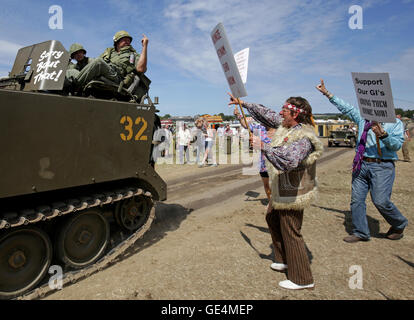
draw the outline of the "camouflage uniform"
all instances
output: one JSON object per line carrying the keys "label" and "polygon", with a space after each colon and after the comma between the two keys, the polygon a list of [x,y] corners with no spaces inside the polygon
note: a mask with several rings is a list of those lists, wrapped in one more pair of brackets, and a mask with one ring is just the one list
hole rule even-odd
{"label": "camouflage uniform", "polygon": [[[81,61],[79,61],[75,64],[70,61],[69,62],[66,73],[66,80],[70,82],[78,76],[80,72],[87,64],[91,63],[94,59],[85,56]],[[82,50],[86,55],[86,51],[83,47],[83,46],[77,43],[75,43],[71,45],[69,52],[71,59],[73,59],[73,55],[78,51]]]}
{"label": "camouflage uniform", "polygon": [[69,62],[67,69],[67,70],[71,70],[76,68],[76,64],[75,64],[70,61]]}
{"label": "camouflage uniform", "polygon": [[[114,47],[106,49],[102,55],[84,68],[77,77],[77,82],[79,86],[84,86],[89,82],[102,76],[118,84],[122,82],[125,87],[129,86],[132,82],[136,71],[136,67],[140,56],[131,45],[120,48],[119,52],[117,52]],[[119,31],[114,37],[114,45],[122,38],[126,36],[132,39],[126,31]]]}
{"label": "camouflage uniform", "polygon": [[74,64],[74,68],[80,72],[84,67],[90,63],[91,63],[96,59],[88,57],[85,56],[82,60],[77,62],[75,66]]}
{"label": "camouflage uniform", "polygon": [[66,77],[69,78],[71,77],[75,78],[79,75],[80,71],[84,69],[86,66],[87,65],[91,63],[95,60],[94,58],[84,57],[84,59],[80,61],[79,61],[75,64],[71,62],[69,64],[66,73]]}

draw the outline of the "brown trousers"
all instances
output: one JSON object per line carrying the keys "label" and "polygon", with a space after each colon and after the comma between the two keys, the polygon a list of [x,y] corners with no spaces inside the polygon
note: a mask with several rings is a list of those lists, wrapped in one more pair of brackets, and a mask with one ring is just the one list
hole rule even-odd
{"label": "brown trousers", "polygon": [[303,238],[300,232],[303,220],[303,210],[299,211],[293,210],[273,210],[265,216],[268,224],[275,252],[275,258],[278,263],[283,263],[288,265],[287,272],[287,278],[294,283],[300,285],[306,285],[314,283],[310,267],[310,263]]}

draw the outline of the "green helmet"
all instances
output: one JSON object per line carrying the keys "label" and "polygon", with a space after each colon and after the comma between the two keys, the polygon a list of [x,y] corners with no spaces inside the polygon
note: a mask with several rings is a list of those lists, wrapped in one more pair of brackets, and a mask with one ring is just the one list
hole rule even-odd
{"label": "green helmet", "polygon": [[132,39],[133,39],[127,31],[122,30],[120,31],[119,31],[114,35],[113,40],[114,44],[118,42],[118,41],[124,37],[129,37],[132,43]]}
{"label": "green helmet", "polygon": [[86,54],[86,51],[82,45],[78,43],[73,43],[70,47],[69,53],[71,58],[73,58],[73,54],[80,50],[84,51],[84,54]]}

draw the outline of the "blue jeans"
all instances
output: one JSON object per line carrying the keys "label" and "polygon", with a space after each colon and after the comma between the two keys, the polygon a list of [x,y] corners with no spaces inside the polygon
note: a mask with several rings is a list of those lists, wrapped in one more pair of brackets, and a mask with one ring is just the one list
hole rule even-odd
{"label": "blue jeans", "polygon": [[204,155],[205,150],[204,146],[204,142],[199,142],[201,143],[197,143],[194,148],[195,148],[196,152],[196,164],[200,164],[202,162]]}
{"label": "blue jeans", "polygon": [[366,214],[366,205],[365,203],[368,192],[370,190],[371,198],[375,206],[388,223],[395,229],[404,229],[408,222],[395,205],[390,201],[393,184],[395,177],[395,167],[393,162],[389,162],[375,163],[363,161],[362,163],[361,170],[358,174],[354,173],[352,177],[352,187],[351,208],[352,220],[354,228],[352,234],[364,239],[369,239],[370,235]]}
{"label": "blue jeans", "polygon": [[207,163],[209,161],[213,161],[214,159],[213,160],[213,155],[212,148],[214,144],[214,141],[205,141],[205,152],[208,152],[208,158],[206,159]]}

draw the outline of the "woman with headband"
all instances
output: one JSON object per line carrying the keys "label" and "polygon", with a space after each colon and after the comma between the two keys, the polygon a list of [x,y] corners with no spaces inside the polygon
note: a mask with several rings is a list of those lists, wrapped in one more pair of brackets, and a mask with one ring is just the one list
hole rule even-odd
{"label": "woman with headband", "polygon": [[274,248],[276,262],[271,264],[271,268],[276,271],[287,272],[287,279],[278,283],[280,287],[293,290],[314,288],[314,282],[307,253],[301,231],[304,209],[310,206],[317,194],[316,177],[316,160],[322,155],[323,145],[317,137],[314,130],[314,124],[311,107],[307,100],[301,97],[289,97],[279,113],[258,104],[248,103],[235,98],[229,93],[231,101],[229,105],[238,104],[247,109],[251,116],[257,121],[270,128],[276,128],[272,141],[268,143],[260,141],[260,137],[253,136],[254,146],[258,145],[267,158],[267,166],[271,183],[271,198],[266,217]]}

